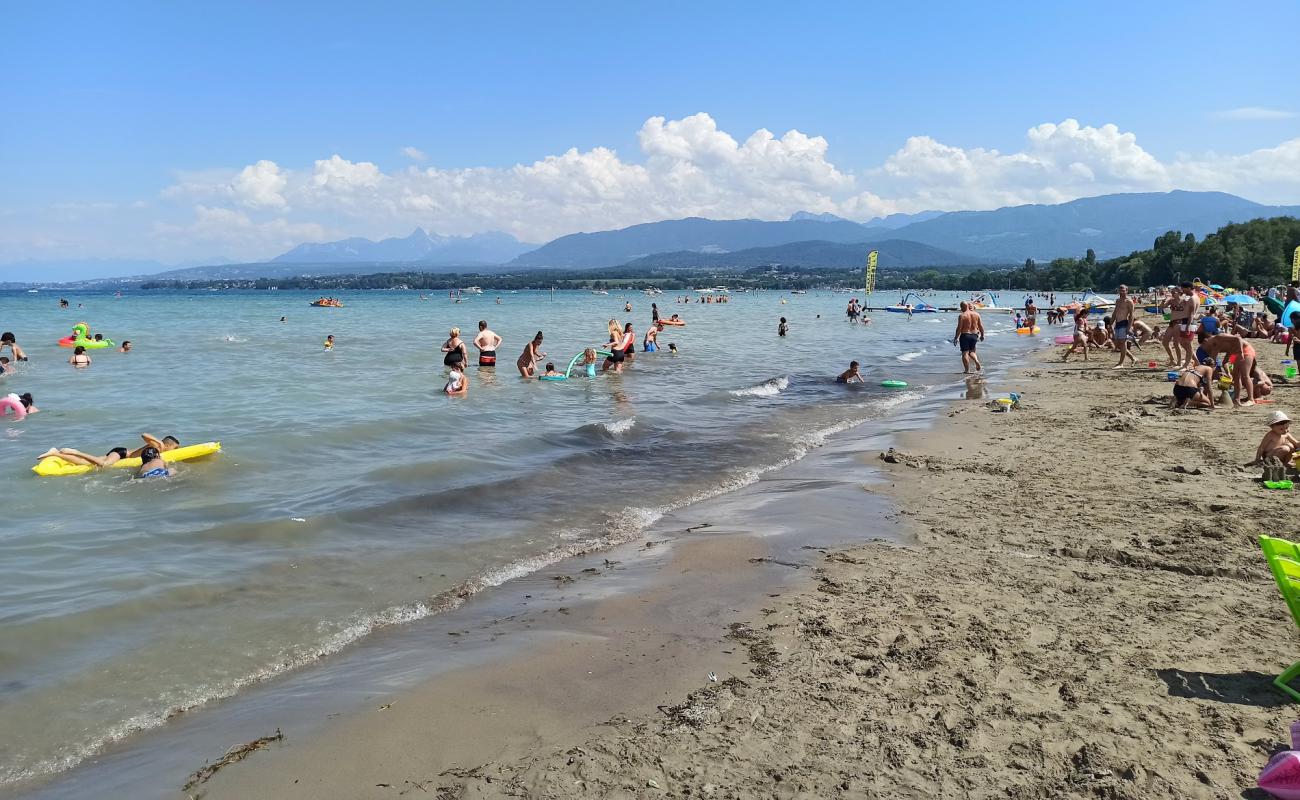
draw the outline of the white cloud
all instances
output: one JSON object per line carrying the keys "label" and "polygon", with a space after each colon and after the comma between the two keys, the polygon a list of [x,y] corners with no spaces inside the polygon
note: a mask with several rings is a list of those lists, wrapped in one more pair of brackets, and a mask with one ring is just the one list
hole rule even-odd
{"label": "white cloud", "polygon": [[422,162],[426,161],[428,157],[426,153],[413,146],[402,147],[400,151],[403,155],[412,160],[418,162]]}
{"label": "white cloud", "polygon": [[255,164],[247,166],[235,177],[231,184],[235,199],[243,205],[253,208],[283,209],[288,205],[281,193],[287,184],[287,179],[276,163],[268,160],[260,160]]}
{"label": "white cloud", "polygon": [[200,246],[199,252],[214,252],[214,246],[236,258],[256,259],[276,254],[305,241],[321,241],[339,235],[321,225],[309,222],[291,222],[281,217],[256,222],[243,210],[201,205],[194,206],[194,218],[192,222],[181,224],[155,223],[152,232],[153,240],[161,247],[170,251],[180,242]]}
{"label": "white cloud", "polygon": [[1297,112],[1285,110],[1254,106],[1214,112],[1213,116],[1218,119],[1237,121],[1271,121],[1291,119],[1300,116]]}
{"label": "white cloud", "polygon": [[649,221],[687,216],[781,219],[798,210],[826,211],[861,220],[898,211],[980,209],[1028,203],[1053,203],[1110,192],[1219,189],[1270,203],[1300,200],[1300,139],[1244,154],[1181,156],[1163,161],[1141,146],[1135,134],[1109,124],[1092,127],[1071,119],[1031,127],[1016,151],[957,147],[924,135],[912,137],[879,165],[856,173],[833,163],[827,140],[792,129],[779,137],[762,128],[741,141],[719,127],[712,117],[702,113],[675,120],[651,116],[638,131],[639,158],[629,160],[609,148],[576,149],[506,168],[405,168],[386,173],[375,164],[334,154],[300,170],[263,160],[242,168],[179,174],[163,198],[188,198],[202,209],[186,229],[212,237],[224,230],[248,248],[294,236],[302,240],[319,239],[335,231],[374,237],[401,233],[417,224],[450,235],[501,228],[533,242],[572,232],[609,229]]}

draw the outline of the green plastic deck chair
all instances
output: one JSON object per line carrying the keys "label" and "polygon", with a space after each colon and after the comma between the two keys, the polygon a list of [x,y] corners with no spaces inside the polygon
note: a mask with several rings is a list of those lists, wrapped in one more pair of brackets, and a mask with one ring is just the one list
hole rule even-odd
{"label": "green plastic deck chair", "polygon": [[[1273,576],[1296,624],[1300,627],[1300,545],[1287,540],[1261,535],[1259,541]],[[1300,692],[1288,685],[1300,675],[1300,661],[1296,661],[1273,681],[1274,685],[1300,703]]]}

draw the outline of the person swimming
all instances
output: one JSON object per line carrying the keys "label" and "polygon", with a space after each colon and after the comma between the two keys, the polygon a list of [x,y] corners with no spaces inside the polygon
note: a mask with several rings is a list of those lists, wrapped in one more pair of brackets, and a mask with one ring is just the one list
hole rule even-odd
{"label": "person swimming", "polygon": [[143,458],[146,450],[150,448],[162,453],[180,448],[180,442],[176,437],[169,435],[159,439],[148,433],[140,433],[141,438],[146,442],[143,446],[129,451],[124,447],[113,447],[102,457],[93,456],[72,448],[52,448],[38,456],[38,460],[50,457],[58,457],[73,464],[105,468],[125,458]]}
{"label": "person swimming", "polygon": [[0,397],[0,419],[7,413],[11,413],[16,421],[24,419],[27,415],[39,412],[39,408],[35,407],[33,396],[29,393],[18,394],[11,393]]}
{"label": "person swimming", "polygon": [[118,350],[118,352],[127,353],[131,352],[132,348],[132,344],[130,340],[124,340]]}
{"label": "person swimming", "polygon": [[21,347],[17,344],[15,334],[7,331],[0,334],[0,352],[9,347],[12,357],[17,361],[27,361],[28,359]]}
{"label": "person swimming", "polygon": [[334,344],[334,336],[328,334],[324,342],[324,349],[327,351],[332,351]]}
{"label": "person swimming", "polygon": [[85,347],[79,345],[75,347],[73,355],[69,359],[68,363],[79,369],[88,367],[92,364],[92,360],[85,352]]}
{"label": "person swimming", "polygon": [[677,355],[678,351],[677,346],[673,343],[669,343],[668,347],[669,353],[673,355]]}
{"label": "person swimming", "polygon": [[168,465],[162,458],[160,450],[150,445],[142,449],[140,457],[142,462],[134,478],[143,479],[171,477],[177,474],[176,470]]}
{"label": "person swimming", "polygon": [[564,377],[562,373],[556,371],[555,366],[553,362],[547,362],[545,366],[545,371],[543,377],[551,378],[558,377]]}
{"label": "person swimming", "polygon": [[856,383],[862,383],[864,379],[859,370],[859,362],[855,360],[850,363],[849,369],[842,373],[836,377],[836,383],[843,384]]}

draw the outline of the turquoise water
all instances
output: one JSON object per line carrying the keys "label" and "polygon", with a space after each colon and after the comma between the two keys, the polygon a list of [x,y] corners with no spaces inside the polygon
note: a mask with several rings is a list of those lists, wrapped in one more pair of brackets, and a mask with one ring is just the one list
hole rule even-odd
{"label": "turquoise water", "polygon": [[[609,318],[633,321],[639,337],[649,319],[649,296],[531,292],[476,295],[459,304],[410,291],[343,294],[345,309],[311,309],[307,292],[69,294],[73,308],[60,311],[55,294],[0,293],[0,329],[13,331],[32,360],[0,381],[0,392],[32,392],[42,413],[0,427],[0,470],[9,489],[0,525],[0,785],[70,767],[108,742],[264,678],[329,655],[373,630],[451,608],[467,596],[579,552],[629,540],[669,510],[745,485],[850,427],[958,377],[952,315],[874,314],[871,327],[845,323],[845,294],[743,293],[724,305],[678,305],[671,294],[655,298],[664,314],[681,313],[689,326],[660,335],[682,352],[641,354],[625,374],[550,383],[521,380],[512,364],[537,329],[545,331],[544,349],[560,367],[584,347],[602,343]],[[97,452],[136,444],[142,430],[191,442],[221,440],[223,454],[183,465],[173,480],[136,482],[124,470],[42,480],[29,471],[36,455],[52,445]],[[440,346],[452,324],[471,334],[483,317],[505,338],[497,371],[471,368],[469,397],[446,399]],[[82,319],[96,332],[135,344],[133,353],[96,352],[90,369],[74,371],[55,342]],[[1002,316],[988,315],[992,358],[1031,346]],[[852,358],[862,362],[868,385],[845,388],[831,380]],[[887,376],[912,383],[904,393],[877,386]],[[775,336],[779,316],[790,319],[790,337]],[[333,353],[321,347],[327,334],[337,337]]]}

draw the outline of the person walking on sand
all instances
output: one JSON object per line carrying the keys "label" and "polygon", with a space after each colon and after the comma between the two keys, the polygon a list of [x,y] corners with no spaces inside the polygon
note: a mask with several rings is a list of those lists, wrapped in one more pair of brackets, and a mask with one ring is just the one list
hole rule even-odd
{"label": "person walking on sand", "polygon": [[1066,362],[1071,354],[1075,353],[1076,349],[1081,350],[1085,362],[1089,361],[1088,352],[1090,346],[1088,323],[1088,312],[1086,307],[1081,307],[1074,312],[1074,321],[1073,340],[1070,348],[1063,354],[1062,363]]}
{"label": "person walking on sand", "polygon": [[496,366],[496,352],[502,343],[502,338],[489,328],[486,320],[480,320],[478,324],[478,332],[473,341],[479,352],[478,367]]}
{"label": "person walking on sand", "polygon": [[1128,294],[1128,286],[1120,285],[1112,317],[1112,340],[1116,349],[1119,353],[1119,362],[1112,368],[1117,369],[1122,368],[1126,359],[1136,367],[1136,360],[1130,351],[1129,347],[1133,332],[1132,327],[1135,304]]}
{"label": "person walking on sand", "polygon": [[969,374],[972,361],[977,372],[982,370],[982,365],[976,352],[977,343],[984,340],[985,332],[981,317],[966,301],[961,301],[960,306],[960,311],[953,340],[953,344],[960,346],[964,374]]}

